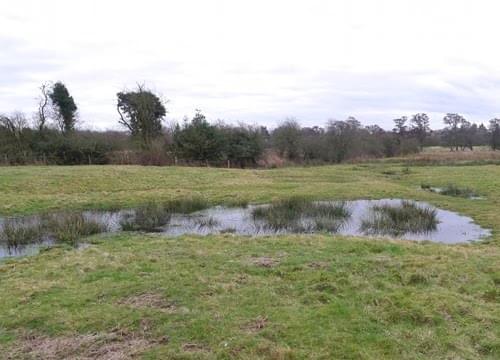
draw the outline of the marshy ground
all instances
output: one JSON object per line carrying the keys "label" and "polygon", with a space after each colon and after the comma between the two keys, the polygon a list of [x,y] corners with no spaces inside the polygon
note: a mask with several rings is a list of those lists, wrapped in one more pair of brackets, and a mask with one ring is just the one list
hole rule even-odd
{"label": "marshy ground", "polygon": [[[491,165],[471,166],[404,166],[397,164],[361,164],[336,166],[266,170],[230,170],[220,169],[124,167],[32,167],[0,168],[0,212],[4,215],[41,213],[55,210],[134,207],[156,200],[167,201],[189,197],[201,197],[211,204],[273,203],[298,195],[312,200],[335,199],[341,200],[395,198],[419,200],[472,217],[479,225],[493,230],[490,239],[477,244],[453,245],[326,235],[296,235],[248,237],[228,233],[214,236],[168,236],[126,233],[94,235],[86,240],[91,246],[76,250],[69,246],[59,246],[32,257],[4,260],[0,266],[0,354],[13,358],[102,358],[135,356],[146,358],[240,358],[244,359],[329,358],[407,358],[411,359],[472,358],[498,358],[500,353],[500,240],[499,235],[500,167]],[[451,183],[461,188],[472,188],[485,198],[479,201],[425,191],[421,186],[424,182],[443,187]],[[338,208],[320,211],[342,215]]]}

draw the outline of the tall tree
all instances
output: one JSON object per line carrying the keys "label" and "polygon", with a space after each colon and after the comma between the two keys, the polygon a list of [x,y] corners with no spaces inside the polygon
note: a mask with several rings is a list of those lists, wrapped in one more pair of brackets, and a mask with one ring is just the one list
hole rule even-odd
{"label": "tall tree", "polygon": [[399,136],[399,137],[403,137],[406,136],[408,129],[407,124],[408,118],[405,116],[403,116],[403,117],[395,119],[393,121],[395,125],[393,132]]}
{"label": "tall tree", "polygon": [[430,131],[430,127],[429,118],[427,114],[423,113],[418,113],[413,115],[410,121],[410,131],[417,139],[419,143],[420,147],[422,147],[425,139],[428,135]]}
{"label": "tall tree", "polygon": [[70,94],[66,86],[61,82],[56,82],[53,86],[49,94],[50,99],[52,103],[58,124],[59,129],[64,133],[69,133],[75,129],[76,121],[76,115],[77,107],[73,98]]}
{"label": "tall tree", "polygon": [[48,118],[48,113],[47,115],[48,108],[50,104],[50,99],[49,97],[50,93],[50,89],[49,84],[43,83],[40,87],[40,92],[41,92],[38,103],[38,111],[36,121],[36,125],[39,131],[42,132],[44,131]]}
{"label": "tall tree", "polygon": [[490,145],[493,150],[500,150],[500,119],[496,118],[491,120],[490,121],[489,129],[490,131]]}
{"label": "tall tree", "polygon": [[162,127],[162,121],[167,111],[160,98],[151,91],[145,88],[144,85],[138,85],[136,91],[126,91],[117,93],[117,110],[120,116],[119,123],[126,127],[131,133],[134,138],[140,139],[143,146],[149,149],[153,139],[161,135]]}
{"label": "tall tree", "polygon": [[459,147],[463,146],[463,131],[465,127],[467,127],[468,122],[462,115],[454,113],[448,113],[443,119],[444,124],[447,126],[444,130],[444,138],[451,150],[459,151]]}

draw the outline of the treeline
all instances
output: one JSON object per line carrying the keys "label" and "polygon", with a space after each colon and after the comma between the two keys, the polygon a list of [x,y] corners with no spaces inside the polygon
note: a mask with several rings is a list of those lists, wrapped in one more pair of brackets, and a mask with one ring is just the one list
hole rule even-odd
{"label": "treeline", "polygon": [[409,118],[403,117],[394,120],[394,130],[388,131],[376,125],[364,126],[356,119],[352,117],[342,121],[332,120],[327,122],[326,127],[302,127],[296,119],[287,119],[272,131],[263,126],[230,125],[219,122],[212,125],[198,109],[192,119],[185,118],[182,123],[169,128],[164,126],[164,118],[167,113],[165,102],[157,95],[142,85],[131,91],[122,91],[117,94],[118,121],[126,131],[91,131],[78,129],[78,107],[66,86],[61,82],[41,85],[37,111],[30,120],[22,113],[0,114],[0,164],[133,164],[156,165],[181,164],[227,166],[233,167],[278,166],[287,162],[300,163],[338,163],[350,160],[389,157],[419,152],[425,146],[448,146],[451,151],[463,151],[481,145],[488,145],[495,150],[500,149],[500,119],[492,119],[487,125],[470,123],[462,115],[449,113],[443,119],[444,129],[432,131],[429,125],[429,117],[423,113],[416,114]]}

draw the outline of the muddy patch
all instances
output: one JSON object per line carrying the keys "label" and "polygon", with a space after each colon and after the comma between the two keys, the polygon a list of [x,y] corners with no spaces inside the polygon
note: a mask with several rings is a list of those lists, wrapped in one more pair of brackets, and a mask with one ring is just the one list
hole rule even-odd
{"label": "muddy patch", "polygon": [[325,261],[315,261],[307,264],[308,267],[312,269],[325,269],[329,267],[330,265],[330,263]]}
{"label": "muddy patch", "polygon": [[186,343],[182,345],[182,350],[185,352],[202,352],[206,353],[210,352],[210,348],[209,347],[202,344],[194,343]]}
{"label": "muddy patch", "polygon": [[139,309],[150,308],[159,310],[167,312],[175,312],[177,308],[175,304],[171,302],[166,299],[161,295],[156,293],[144,293],[137,295],[126,298],[118,302],[121,305],[125,305],[130,307]]}
{"label": "muddy patch", "polygon": [[107,333],[103,334],[92,334],[50,338],[42,336],[28,336],[21,342],[19,347],[13,350],[6,359],[43,359],[50,360],[69,359],[88,360],[92,359],[105,360],[116,360],[133,359],[156,343],[136,336],[117,333]]}
{"label": "muddy patch", "polygon": [[265,328],[268,324],[268,318],[264,316],[260,316],[255,319],[247,323],[240,328],[243,330],[249,333],[255,333],[259,332]]}
{"label": "muddy patch", "polygon": [[255,257],[250,260],[250,261],[253,265],[261,267],[270,268],[277,266],[280,262],[280,260],[275,258],[269,257]]}

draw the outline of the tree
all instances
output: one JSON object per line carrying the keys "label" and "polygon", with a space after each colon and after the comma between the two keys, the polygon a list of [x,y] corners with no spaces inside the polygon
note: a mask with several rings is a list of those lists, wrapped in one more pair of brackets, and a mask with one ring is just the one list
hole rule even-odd
{"label": "tree", "polygon": [[357,140],[360,139],[362,127],[360,122],[357,119],[350,117],[344,121],[337,121],[331,120],[328,125],[327,131],[328,145],[327,143],[328,148],[329,158],[335,162],[339,163],[349,158],[356,157],[362,150],[360,146],[362,142]]}
{"label": "tree", "polygon": [[292,118],[288,118],[275,129],[272,133],[272,142],[275,147],[280,155],[287,158],[291,160],[295,160],[299,158],[301,154],[300,144],[301,134],[301,128],[299,124],[296,120]]}
{"label": "tree", "polygon": [[417,139],[419,143],[420,147],[422,147],[425,139],[430,131],[429,118],[427,114],[423,113],[418,113],[413,115],[410,121],[410,133],[414,135]]}
{"label": "tree", "polygon": [[218,160],[222,157],[223,147],[222,135],[220,131],[217,127],[210,124],[200,110],[196,110],[196,114],[190,122],[186,118],[182,127],[177,124],[174,130],[173,137],[173,144],[175,152],[180,156],[186,159],[190,159],[198,161],[205,161],[207,165],[209,160]]}
{"label": "tree", "polygon": [[161,135],[162,129],[162,120],[167,112],[160,98],[151,91],[145,88],[144,85],[138,85],[136,91],[126,91],[117,93],[117,110],[120,116],[119,123],[128,128],[134,138],[140,139],[144,147],[149,148],[153,139]]}
{"label": "tree", "polygon": [[41,94],[39,98],[38,107],[38,111],[36,115],[37,116],[36,121],[36,125],[39,131],[42,132],[44,131],[48,118],[48,114],[47,114],[49,103],[50,98],[49,97],[50,93],[50,89],[49,84],[43,83],[40,87]]}
{"label": "tree", "polygon": [[51,90],[48,94],[53,106],[57,121],[59,129],[64,133],[69,133],[75,129],[76,121],[76,115],[77,107],[73,98],[66,87],[62,82],[56,82],[53,86]]}
{"label": "tree", "polygon": [[227,159],[243,168],[248,164],[255,165],[258,159],[263,154],[263,141],[260,130],[242,125],[237,127],[227,127],[222,129],[224,133],[224,142],[225,152]]}
{"label": "tree", "polygon": [[396,134],[400,137],[402,137],[406,136],[408,130],[407,123],[408,119],[406,116],[402,116],[404,117],[398,118],[393,120],[395,125],[393,132]]}
{"label": "tree", "polygon": [[17,144],[21,143],[23,131],[29,125],[24,114],[20,112],[16,112],[8,116],[0,114],[0,128],[3,128],[8,135],[13,139],[14,139]]}
{"label": "tree", "polygon": [[489,129],[490,131],[490,145],[493,150],[500,150],[500,119],[496,118],[491,120],[490,121]]}
{"label": "tree", "polygon": [[443,119],[444,124],[447,126],[444,130],[444,137],[445,141],[448,145],[452,151],[458,151],[460,146],[463,148],[465,130],[470,124],[463,116],[455,113],[448,113]]}
{"label": "tree", "polygon": [[303,156],[305,161],[314,161],[321,160],[328,161],[327,157],[326,140],[325,131],[323,128],[316,126],[311,127],[305,127],[301,129],[301,137],[300,146],[303,152]]}

